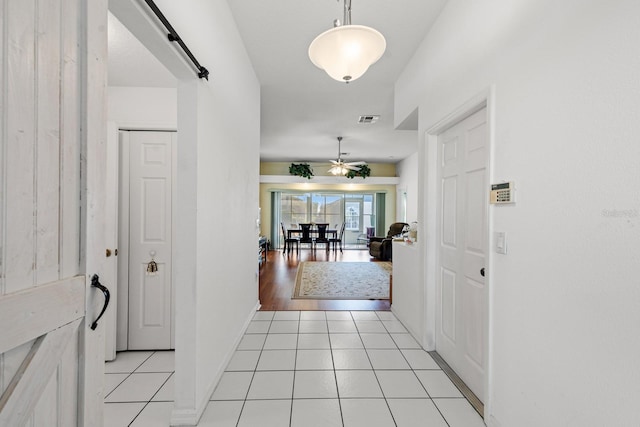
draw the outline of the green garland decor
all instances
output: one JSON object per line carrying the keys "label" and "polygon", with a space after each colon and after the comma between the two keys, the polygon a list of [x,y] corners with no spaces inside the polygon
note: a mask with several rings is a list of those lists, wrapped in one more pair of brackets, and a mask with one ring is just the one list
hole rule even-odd
{"label": "green garland decor", "polygon": [[352,179],[356,177],[357,176],[361,177],[364,179],[369,176],[370,176],[371,172],[371,170],[369,166],[365,164],[358,167],[361,168],[357,171],[353,170],[349,170],[345,176],[348,178]]}
{"label": "green garland decor", "polygon": [[289,168],[289,172],[291,175],[305,177],[303,178],[311,179],[314,175],[310,165],[305,163],[297,164],[292,163]]}

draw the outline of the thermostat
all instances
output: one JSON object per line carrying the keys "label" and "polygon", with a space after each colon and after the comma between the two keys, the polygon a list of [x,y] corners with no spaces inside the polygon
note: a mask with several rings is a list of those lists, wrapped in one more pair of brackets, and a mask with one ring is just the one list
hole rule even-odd
{"label": "thermostat", "polygon": [[510,204],[515,203],[514,190],[514,186],[513,182],[504,182],[506,183],[493,184],[491,185],[490,202],[492,204]]}

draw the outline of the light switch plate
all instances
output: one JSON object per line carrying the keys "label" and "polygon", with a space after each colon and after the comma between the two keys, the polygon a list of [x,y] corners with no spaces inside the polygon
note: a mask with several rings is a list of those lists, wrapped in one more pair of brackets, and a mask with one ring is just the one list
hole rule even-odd
{"label": "light switch plate", "polygon": [[495,243],[495,252],[501,254],[505,254],[507,253],[507,249],[506,232],[496,232],[494,233]]}

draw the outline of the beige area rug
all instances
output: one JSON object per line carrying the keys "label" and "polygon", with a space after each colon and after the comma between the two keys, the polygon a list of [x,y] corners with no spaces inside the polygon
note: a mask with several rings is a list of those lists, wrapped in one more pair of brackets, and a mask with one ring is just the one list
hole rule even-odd
{"label": "beige area rug", "polygon": [[301,263],[298,267],[295,286],[292,298],[297,299],[389,299],[389,289],[392,266],[391,262],[319,262],[307,261]]}

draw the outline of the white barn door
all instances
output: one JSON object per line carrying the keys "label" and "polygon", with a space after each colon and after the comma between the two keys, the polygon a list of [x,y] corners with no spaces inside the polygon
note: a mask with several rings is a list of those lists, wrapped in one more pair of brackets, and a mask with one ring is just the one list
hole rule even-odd
{"label": "white barn door", "polygon": [[441,184],[439,206],[438,270],[436,316],[436,350],[480,400],[484,401],[486,326],[486,315],[487,299],[484,278],[486,231],[487,225],[486,211],[488,195],[487,184],[487,147],[488,136],[486,120],[486,107],[438,135],[438,154]]}
{"label": "white barn door", "polygon": [[104,145],[104,111],[106,40],[106,1],[58,0],[0,0],[0,83],[1,87],[0,206],[0,426],[102,426],[102,332],[100,326],[94,331],[89,327],[102,305],[102,294],[90,288],[90,276],[100,273],[104,255],[102,199],[103,168],[99,161]]}

